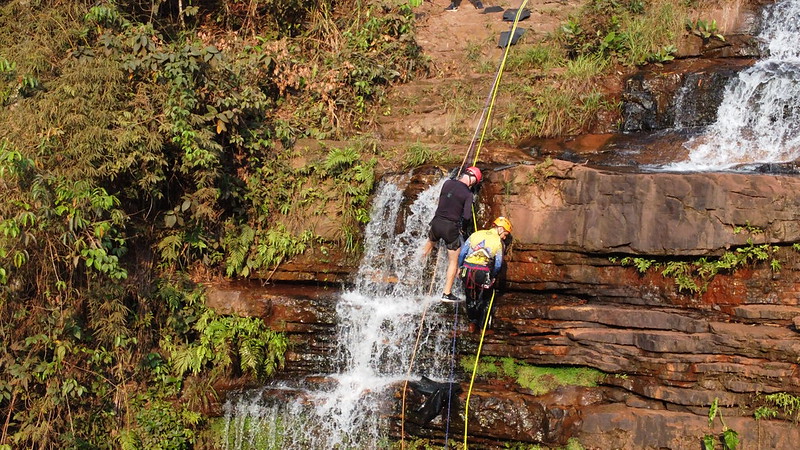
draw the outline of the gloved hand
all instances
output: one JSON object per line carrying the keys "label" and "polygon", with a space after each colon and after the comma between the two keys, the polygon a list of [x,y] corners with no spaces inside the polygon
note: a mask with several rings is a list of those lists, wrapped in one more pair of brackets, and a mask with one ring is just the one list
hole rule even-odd
{"label": "gloved hand", "polygon": [[482,286],[483,289],[490,289],[492,286],[494,282],[494,279],[489,275],[488,274]]}

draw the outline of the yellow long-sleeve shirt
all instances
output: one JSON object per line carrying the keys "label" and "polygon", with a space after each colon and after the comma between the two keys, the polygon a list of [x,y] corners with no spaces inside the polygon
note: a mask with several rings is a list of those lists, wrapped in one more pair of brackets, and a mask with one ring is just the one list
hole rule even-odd
{"label": "yellow long-sleeve shirt", "polygon": [[494,266],[492,272],[494,275],[500,270],[503,259],[503,243],[495,228],[491,229],[477,231],[471,235],[462,247],[459,256],[459,265],[466,264],[476,266],[490,266],[494,259]]}

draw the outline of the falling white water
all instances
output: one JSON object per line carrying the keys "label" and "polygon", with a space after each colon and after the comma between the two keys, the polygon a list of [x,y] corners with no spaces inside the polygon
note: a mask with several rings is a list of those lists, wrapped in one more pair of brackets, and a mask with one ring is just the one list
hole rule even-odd
{"label": "falling white water", "polygon": [[[388,446],[386,420],[397,384],[406,378],[423,311],[426,317],[411,378],[423,376],[444,381],[450,379],[452,341],[449,331],[453,325],[453,307],[438,300],[447,260],[442,253],[438,256],[436,269],[423,265],[421,251],[426,239],[428,225],[435,211],[442,182],[421,193],[410,207],[400,233],[395,232],[404,191],[394,182],[384,182],[378,187],[371,214],[371,220],[365,231],[365,251],[352,291],[344,293],[337,304],[337,350],[335,354],[337,372],[316,377],[327,381],[320,386],[304,386],[302,393],[279,386],[268,386],[263,389],[244,392],[228,400],[225,406],[225,449],[341,449],[384,448]],[[286,396],[274,394],[284,388]],[[431,272],[437,274],[432,281]]]}
{"label": "falling white water", "polygon": [[707,129],[705,133],[688,141],[685,145],[689,151],[688,160],[670,165],[665,169],[692,171],[729,169],[740,165],[789,162],[800,158],[800,0],[783,0],[765,8],[762,19],[763,29],[759,36],[768,57],[742,72],[727,85],[723,100],[717,112],[717,121]]}

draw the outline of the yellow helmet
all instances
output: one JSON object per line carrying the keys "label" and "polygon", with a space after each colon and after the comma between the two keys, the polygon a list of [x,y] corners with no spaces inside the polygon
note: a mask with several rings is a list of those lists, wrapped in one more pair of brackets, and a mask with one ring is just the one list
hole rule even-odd
{"label": "yellow helmet", "polygon": [[512,229],[512,225],[509,219],[505,218],[507,217],[500,216],[493,221],[494,225],[500,227],[504,228],[508,233],[511,233]]}

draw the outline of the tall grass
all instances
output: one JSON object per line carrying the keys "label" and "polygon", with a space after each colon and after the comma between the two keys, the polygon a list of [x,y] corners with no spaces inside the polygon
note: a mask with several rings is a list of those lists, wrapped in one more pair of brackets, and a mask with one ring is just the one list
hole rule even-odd
{"label": "tall grass", "polygon": [[503,90],[514,92],[504,106],[498,109],[492,134],[495,139],[510,141],[525,137],[553,137],[589,131],[597,122],[597,116],[604,112],[615,114],[619,106],[617,102],[604,96],[601,87],[602,81],[612,70],[618,71],[648,63],[669,61],[676,50],[677,41],[685,31],[684,27],[692,6],[690,2],[665,0],[619,2],[606,0],[589,0],[577,16],[571,18],[559,29],[538,43],[513,49],[505,66],[507,72],[519,74],[532,70],[546,71],[545,78],[524,74],[509,88]]}
{"label": "tall grass", "polygon": [[566,70],[563,77],[570,80],[590,80],[595,77],[602,75],[611,64],[610,60],[599,55],[593,54],[588,55],[579,55],[577,58],[566,61]]}
{"label": "tall grass", "polygon": [[512,103],[505,105],[495,116],[495,124],[491,132],[494,139],[505,141],[515,141],[528,137],[553,137],[577,134],[593,126],[601,112],[614,110],[618,105],[605,97],[599,89],[594,85],[592,80],[576,77],[566,80],[566,75],[561,79],[545,79],[535,85],[522,88]]}
{"label": "tall grass", "polygon": [[455,154],[444,149],[440,149],[436,150],[427,145],[418,141],[407,146],[404,152],[403,163],[404,168],[409,169],[427,164],[450,164],[458,162],[461,158],[461,154]]}
{"label": "tall grass", "polygon": [[509,71],[537,69],[546,70],[562,66],[565,62],[565,53],[564,49],[552,42],[544,42],[527,47],[520,48],[519,51],[510,52],[504,68]]}
{"label": "tall grass", "polygon": [[653,2],[641,15],[625,14],[621,16],[620,28],[625,30],[625,42],[627,51],[617,56],[623,65],[640,65],[648,62],[648,57],[663,48],[675,43],[684,30],[684,24],[689,14],[689,9],[682,3],[662,0]]}

